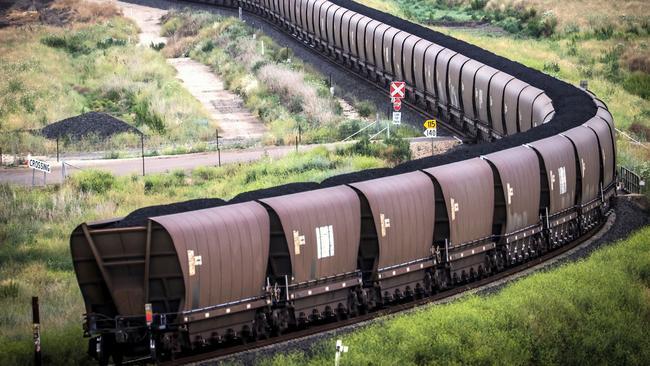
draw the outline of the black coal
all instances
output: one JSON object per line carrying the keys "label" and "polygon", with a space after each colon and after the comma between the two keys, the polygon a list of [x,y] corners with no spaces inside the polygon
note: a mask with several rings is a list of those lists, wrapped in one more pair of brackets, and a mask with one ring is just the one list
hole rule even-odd
{"label": "black coal", "polygon": [[91,112],[65,119],[51,124],[45,127],[41,131],[42,135],[49,139],[64,139],[77,140],[91,136],[95,136],[101,139],[105,139],[116,134],[128,132],[142,134],[139,130],[129,124],[107,114],[98,112]]}

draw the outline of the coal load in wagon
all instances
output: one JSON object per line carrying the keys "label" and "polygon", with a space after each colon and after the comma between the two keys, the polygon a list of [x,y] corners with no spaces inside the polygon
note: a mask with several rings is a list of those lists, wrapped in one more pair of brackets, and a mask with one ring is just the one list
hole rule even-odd
{"label": "coal load in wagon", "polygon": [[221,206],[226,204],[226,201],[216,198],[211,198],[209,199],[197,199],[164,205],[149,206],[135,210],[121,220],[115,223],[113,227],[118,228],[138,226],[145,226],[149,217],[154,217],[174,214],[204,209]]}
{"label": "coal load in wagon", "polygon": [[321,188],[320,184],[312,182],[298,182],[296,183],[289,183],[284,185],[240,193],[229,201],[229,203],[239,203],[256,200],[291,194],[304,192]]}
{"label": "coal load in wagon", "polygon": [[49,139],[62,139],[79,140],[86,137],[95,136],[101,139],[105,139],[117,134],[128,132],[138,134],[142,133],[138,129],[122,121],[107,114],[98,112],[90,112],[81,115],[69,118],[56,122],[45,127],[41,131],[42,135]]}

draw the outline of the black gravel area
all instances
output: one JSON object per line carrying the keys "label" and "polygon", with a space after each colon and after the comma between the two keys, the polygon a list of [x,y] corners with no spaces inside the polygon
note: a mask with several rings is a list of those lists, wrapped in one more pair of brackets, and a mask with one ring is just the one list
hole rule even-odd
{"label": "black gravel area", "polygon": [[[547,271],[558,267],[564,264],[576,261],[585,258],[598,249],[605,247],[627,237],[636,230],[650,224],[650,220],[647,212],[643,210],[636,204],[623,197],[619,197],[615,208],[616,216],[616,221],[607,233],[587,246],[545,267],[540,271]],[[367,322],[353,325],[336,330],[300,339],[237,355],[217,361],[206,361],[198,364],[203,366],[227,364],[250,365],[258,364],[262,360],[276,355],[299,351],[309,355],[320,352],[322,346],[319,342],[350,333],[377,322],[384,322],[387,318],[379,318]],[[521,277],[476,291],[480,295],[488,295],[496,293],[512,282],[524,277]]]}
{"label": "black gravel area", "polygon": [[214,198],[210,198],[208,199],[198,199],[175,203],[174,204],[150,206],[138,209],[132,212],[121,220],[110,226],[116,228],[139,226],[146,226],[148,218],[153,217],[167,215],[221,206],[227,203],[225,200]]}
{"label": "black gravel area", "polygon": [[51,124],[45,127],[41,131],[42,135],[49,139],[63,139],[68,138],[72,140],[78,140],[85,137],[94,136],[104,139],[116,134],[128,132],[140,134],[139,130],[129,124],[107,114],[98,112],[90,112],[81,115],[65,119]]}

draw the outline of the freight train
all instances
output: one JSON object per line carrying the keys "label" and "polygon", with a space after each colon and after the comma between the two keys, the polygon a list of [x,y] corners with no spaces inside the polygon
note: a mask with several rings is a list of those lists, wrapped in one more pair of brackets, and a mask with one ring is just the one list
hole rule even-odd
{"label": "freight train", "polygon": [[[212,4],[241,8],[259,15],[323,55],[378,84],[404,79],[411,103],[481,139],[492,140],[493,151],[483,155],[473,146],[451,164],[426,160],[374,179],[356,180],[285,195],[268,195],[199,210],[150,217],[134,226],[121,219],[82,224],[71,233],[71,251],[75,270],[86,307],[84,330],[89,339],[89,353],[103,364],[149,354],[156,360],[216,346],[268,337],[319,322],[346,318],[418,298],[485,277],[571,242],[599,225],[609,211],[615,194],[615,131],[612,118],[605,105],[592,94],[461,43],[442,46],[454,40],[352,2],[316,0],[207,1]],[[536,140],[531,130],[544,131],[548,136]],[[511,142],[523,135],[524,144]]]}

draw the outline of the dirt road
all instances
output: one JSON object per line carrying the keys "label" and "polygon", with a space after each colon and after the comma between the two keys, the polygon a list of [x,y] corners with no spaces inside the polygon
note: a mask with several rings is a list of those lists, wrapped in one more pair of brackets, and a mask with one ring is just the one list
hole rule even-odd
{"label": "dirt road", "polygon": [[[241,97],[227,90],[219,77],[211,71],[209,67],[188,58],[174,58],[166,60],[178,71],[177,77],[194,97],[200,101],[211,117],[218,123],[221,137],[228,140],[259,140],[267,130],[263,123],[244,106]],[[139,44],[144,47],[148,47],[152,44],[165,43],[167,38],[161,36],[161,29],[160,18],[168,13],[170,6],[163,8],[128,2],[118,1],[115,4],[121,8],[124,15],[134,21],[140,29],[139,38]]]}

